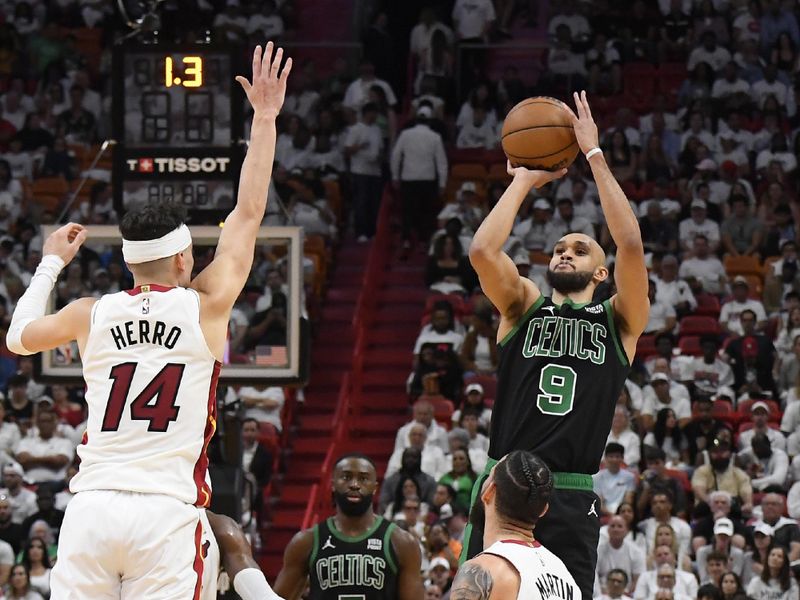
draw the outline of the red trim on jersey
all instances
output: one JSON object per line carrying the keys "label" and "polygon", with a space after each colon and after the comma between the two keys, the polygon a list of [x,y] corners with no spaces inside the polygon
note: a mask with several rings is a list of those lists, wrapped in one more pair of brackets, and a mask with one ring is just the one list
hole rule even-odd
{"label": "red trim on jersey", "polygon": [[143,292],[142,288],[147,288],[144,292],[166,292],[176,288],[173,286],[166,286],[158,284],[142,284],[144,285],[137,286],[131,289],[124,291],[128,294],[132,296],[138,295],[138,294]]}
{"label": "red trim on jersey", "polygon": [[195,547],[195,557],[193,563],[193,569],[197,575],[197,580],[193,596],[193,600],[199,600],[201,594],[204,565],[202,553],[202,527],[201,522],[198,518],[198,522],[196,527],[194,543]]}
{"label": "red trim on jersey", "polygon": [[204,435],[204,439],[202,448],[194,469],[194,479],[197,489],[197,493],[195,505],[201,507],[207,507],[210,505],[211,491],[206,481],[206,474],[209,462],[207,455],[207,449],[216,429],[216,393],[218,380],[221,368],[221,363],[215,360],[210,384],[207,405],[207,420]]}
{"label": "red trim on jersey", "polygon": [[538,541],[534,540],[533,542],[526,542],[521,540],[509,539],[504,540],[500,540],[501,543],[507,543],[521,545],[528,547],[532,547],[537,548],[542,546]]}

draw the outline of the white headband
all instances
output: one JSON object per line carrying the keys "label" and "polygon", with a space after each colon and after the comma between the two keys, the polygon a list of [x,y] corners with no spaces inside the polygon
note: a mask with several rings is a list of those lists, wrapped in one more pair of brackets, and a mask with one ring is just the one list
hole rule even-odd
{"label": "white headband", "polygon": [[166,258],[179,253],[188,248],[192,242],[190,229],[183,224],[174,230],[159,238],[150,240],[136,241],[123,239],[122,250],[125,262],[129,264],[138,264]]}

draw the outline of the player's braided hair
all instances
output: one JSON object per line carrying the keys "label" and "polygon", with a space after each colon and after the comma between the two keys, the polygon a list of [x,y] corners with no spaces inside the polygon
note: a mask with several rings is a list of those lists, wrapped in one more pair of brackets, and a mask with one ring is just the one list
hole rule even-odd
{"label": "player's braided hair", "polygon": [[517,450],[510,453],[500,462],[495,470],[494,479],[497,490],[496,507],[500,515],[516,522],[534,526],[549,500],[553,485],[553,477],[551,471],[541,458],[528,451]]}
{"label": "player's braided hair", "polygon": [[184,206],[175,202],[168,202],[159,204],[149,203],[128,211],[120,221],[120,231],[124,239],[139,241],[157,239],[176,229],[186,221],[187,213]]}

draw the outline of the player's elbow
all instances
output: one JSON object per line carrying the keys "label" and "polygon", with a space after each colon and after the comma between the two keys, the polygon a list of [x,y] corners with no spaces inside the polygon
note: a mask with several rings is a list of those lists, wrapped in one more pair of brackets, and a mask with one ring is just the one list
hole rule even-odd
{"label": "player's elbow", "polygon": [[639,255],[644,255],[644,247],[640,232],[637,227],[636,233],[633,232],[620,237],[622,238],[615,241],[619,252],[622,252]]}

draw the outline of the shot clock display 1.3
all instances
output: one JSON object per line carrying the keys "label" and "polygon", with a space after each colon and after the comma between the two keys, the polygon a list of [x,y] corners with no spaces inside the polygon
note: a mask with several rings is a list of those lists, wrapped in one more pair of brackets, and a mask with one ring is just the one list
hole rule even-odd
{"label": "shot clock display 1.3", "polygon": [[125,141],[129,147],[179,144],[183,147],[227,144],[231,141],[230,81],[232,77],[229,54],[224,52],[207,52],[202,54],[150,52],[132,52],[125,55],[123,69],[125,76]]}

